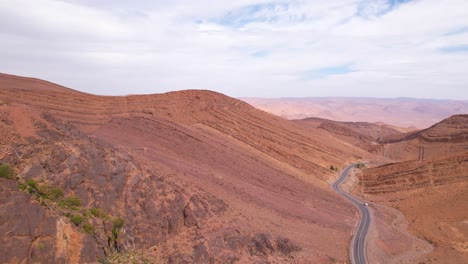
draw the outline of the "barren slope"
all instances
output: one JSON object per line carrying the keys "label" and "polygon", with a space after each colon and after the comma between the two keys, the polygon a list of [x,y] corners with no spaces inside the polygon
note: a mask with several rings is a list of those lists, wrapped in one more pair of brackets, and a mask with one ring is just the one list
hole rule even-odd
{"label": "barren slope", "polygon": [[[468,208],[466,202],[468,198],[468,141],[466,137],[467,133],[468,115],[457,115],[444,120],[425,130],[391,137],[386,146],[388,153],[397,159],[406,159],[406,161],[388,164],[364,170],[360,176],[361,180],[359,190],[368,199],[399,210],[407,219],[411,233],[432,244],[433,250],[418,258],[417,262],[456,263],[465,263],[468,259],[468,212]],[[415,151],[421,146],[425,147],[425,154],[424,161],[416,161]]]}
{"label": "barren slope", "polygon": [[316,118],[305,118],[307,119],[294,120],[295,123],[307,129],[317,128],[328,132],[343,140],[363,149],[369,152],[382,155],[382,149],[381,140],[387,137],[400,135],[401,132],[384,124],[379,125],[365,122],[343,122],[324,119]]}
{"label": "barren slope", "polygon": [[[374,219],[368,242],[373,245],[368,248],[371,262],[382,263],[464,263],[468,260],[466,239],[468,238],[468,209],[463,201],[468,200],[468,162],[467,115],[456,115],[442,121],[427,129],[405,133],[400,132],[381,124],[341,122],[317,118],[310,118],[294,121],[307,129],[317,128],[325,130],[350,143],[380,155],[385,155],[395,160],[380,160],[391,163],[365,169],[363,173],[352,177],[349,181],[354,193],[361,196],[363,200],[377,202],[371,206]],[[424,147],[424,161],[417,162],[419,147]]]}
{"label": "barren slope", "polygon": [[409,231],[418,237],[432,244],[433,250],[419,257],[416,262],[455,263],[465,263],[468,259],[468,206],[466,202],[468,198],[468,154],[420,163],[412,161],[391,164],[365,170],[361,175],[362,181],[360,188],[368,200],[374,201],[380,204],[392,207],[402,212],[409,224]]}
{"label": "barren slope", "polygon": [[[155,95],[144,95],[121,97],[101,97],[62,89],[39,80],[1,75],[0,80],[0,132],[2,136],[0,159],[9,163],[18,174],[19,183],[31,178],[44,185],[59,186],[67,197],[74,194],[83,202],[78,211],[96,227],[90,236],[71,224],[66,215],[75,213],[46,199],[40,207],[34,197],[19,190],[8,179],[8,191],[31,198],[20,207],[28,208],[26,203],[31,203],[44,214],[54,215],[49,222],[67,226],[68,233],[75,238],[76,249],[61,250],[69,242],[54,238],[63,228],[47,229],[47,243],[37,242],[37,233],[30,233],[20,239],[22,229],[9,226],[12,216],[4,205],[4,228],[0,229],[0,239],[10,242],[1,250],[8,250],[21,240],[25,247],[47,248],[49,254],[35,253],[1,254],[6,262],[15,257],[51,261],[59,256],[70,261],[87,261],[108,255],[112,248],[122,252],[141,249],[145,255],[169,262],[230,262],[281,261],[327,262],[331,259],[345,261],[347,257],[346,249],[356,215],[354,209],[330,190],[327,180],[334,175],[328,169],[329,165],[342,166],[351,161],[367,157],[367,153],[318,129],[307,131],[289,121],[262,112],[240,101],[210,91],[186,91]],[[113,217],[121,217],[126,220],[115,244],[106,244],[106,236],[113,236],[114,232],[106,219],[85,215],[93,207],[101,208]],[[26,219],[33,209],[26,209],[20,219]],[[7,194],[3,204],[14,203]]]}
{"label": "barren slope", "polygon": [[455,115],[443,120],[440,122],[426,129],[409,133],[386,137],[381,142],[385,144],[386,152],[390,158],[406,160],[417,160],[419,156],[419,148],[424,146],[424,160],[434,160],[445,157],[462,154],[468,152],[468,115]]}

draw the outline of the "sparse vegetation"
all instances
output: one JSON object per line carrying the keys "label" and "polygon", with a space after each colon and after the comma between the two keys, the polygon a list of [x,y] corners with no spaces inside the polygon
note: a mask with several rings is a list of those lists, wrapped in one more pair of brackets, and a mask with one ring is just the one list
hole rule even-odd
{"label": "sparse vegetation", "polygon": [[125,222],[123,221],[125,220],[120,217],[116,217],[118,218],[114,218],[112,221],[112,223],[115,229],[119,229],[122,228]]}
{"label": "sparse vegetation", "polygon": [[144,253],[136,251],[127,251],[123,252],[113,252],[113,253],[109,255],[107,259],[100,259],[99,262],[103,264],[124,263],[138,263],[145,264],[154,263],[154,260],[144,254]]}
{"label": "sparse vegetation", "polygon": [[83,230],[87,233],[91,235],[94,233],[94,227],[91,223],[87,223],[83,225]]}
{"label": "sparse vegetation", "polygon": [[[93,217],[99,218],[108,223],[110,222],[113,226],[113,227],[110,237],[108,237],[110,249],[113,252],[120,252],[119,243],[121,239],[121,230],[125,223],[124,219],[121,217],[113,217],[107,213],[104,209],[95,207],[91,208],[83,208],[81,199],[75,195],[72,195],[64,198],[64,192],[61,188],[48,185],[43,183],[39,183],[34,179],[29,179],[23,182],[18,178],[18,189],[24,191],[28,192],[39,201],[41,205],[49,208],[50,209],[58,209],[60,206],[59,212],[70,220],[75,226],[80,227],[83,232],[93,236],[95,233],[95,227],[90,219]],[[9,173],[4,173],[8,167],[7,165],[1,165],[3,175],[12,175]],[[103,263],[116,263],[113,261],[111,262],[107,259],[102,259]],[[44,249],[44,244],[38,244],[38,249]],[[114,260],[119,258],[117,256]],[[57,206],[52,206],[54,204]]]}
{"label": "sparse vegetation", "polygon": [[330,170],[334,171],[338,171],[338,167],[336,167],[332,165],[330,165]]}
{"label": "sparse vegetation", "polygon": [[26,185],[30,187],[29,191],[31,194],[32,190],[38,191],[36,190],[38,190],[38,186],[37,182],[33,179],[29,179],[26,181]]}
{"label": "sparse vegetation", "polygon": [[101,208],[97,208],[95,207],[90,209],[90,214],[95,217],[101,218],[102,219],[106,219],[108,216],[106,212]]}
{"label": "sparse vegetation", "polygon": [[26,184],[22,183],[18,183],[18,186],[19,190],[25,191],[28,187]]}
{"label": "sparse vegetation", "polygon": [[123,218],[119,217],[117,217],[112,220],[113,227],[112,232],[112,237],[110,237],[110,241],[109,245],[110,245],[112,249],[118,252],[120,251],[118,246],[118,242],[120,238],[119,236],[121,232],[121,228],[122,228],[125,222]]}
{"label": "sparse vegetation", "polygon": [[109,264],[110,263],[108,259],[106,258],[102,258],[98,260],[99,263],[104,264]]}
{"label": "sparse vegetation", "polygon": [[47,185],[43,184],[36,184],[37,186],[36,191],[37,189],[38,194],[42,197],[47,199],[48,197],[48,191],[49,187]]}
{"label": "sparse vegetation", "polygon": [[64,195],[63,191],[59,188],[57,187],[53,187],[49,190],[48,195],[51,200],[52,200],[56,201],[62,198]]}
{"label": "sparse vegetation", "polygon": [[66,198],[59,202],[59,204],[69,208],[73,209],[73,207],[76,207],[81,206],[81,201],[77,196],[73,195]]}
{"label": "sparse vegetation", "polygon": [[36,180],[32,179],[28,179],[25,183],[18,182],[18,188],[23,191],[28,191],[28,192],[44,199],[49,199],[53,201],[59,201],[64,195],[64,194],[63,190],[58,187],[52,187],[46,184],[39,184]]}
{"label": "sparse vegetation", "polygon": [[84,219],[83,216],[76,214],[78,215],[74,215],[70,218],[71,222],[77,226],[78,226],[82,223]]}
{"label": "sparse vegetation", "polygon": [[9,165],[9,164],[4,163],[0,165],[0,178],[11,179],[15,179],[15,175],[13,170]]}
{"label": "sparse vegetation", "polygon": [[356,163],[356,168],[361,169],[365,167],[366,165],[363,163],[358,163],[357,165]]}

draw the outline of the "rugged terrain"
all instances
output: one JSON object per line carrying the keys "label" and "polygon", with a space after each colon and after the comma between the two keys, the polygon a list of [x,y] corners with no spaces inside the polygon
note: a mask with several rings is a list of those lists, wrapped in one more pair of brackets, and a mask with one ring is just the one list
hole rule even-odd
{"label": "rugged terrain", "polygon": [[[466,137],[468,130],[468,115],[456,115],[442,121],[425,130],[389,137],[387,149],[391,158],[403,160],[369,168],[358,174],[359,182],[354,192],[362,194],[364,199],[376,202],[376,212],[388,220],[390,215],[399,215],[391,212],[384,207],[396,209],[404,215],[410,233],[427,242],[431,245],[431,249],[411,259],[414,263],[465,263],[468,259],[468,211],[467,203],[468,197],[468,154]],[[425,148],[424,160],[419,160],[416,152],[420,146]],[[420,250],[425,251],[427,247],[419,246]]]}
{"label": "rugged terrain", "polygon": [[345,189],[370,202],[374,221],[371,229],[369,254],[373,261],[389,263],[411,262],[416,263],[465,263],[467,259],[468,219],[466,212],[468,174],[467,115],[455,115],[423,130],[407,129],[380,123],[344,122],[313,118],[289,121],[256,109],[244,102],[211,91],[193,90],[150,95],[135,95],[122,97],[98,96],[82,93],[41,80],[0,74],[0,198],[0,262],[13,263],[38,262],[79,263],[88,262],[221,263],[338,263],[348,261],[348,246],[357,216],[357,211],[329,187],[337,173],[329,168],[342,168],[351,162],[371,162],[361,171],[355,171]]}
{"label": "rugged terrain", "polygon": [[[403,160],[416,160],[420,159],[427,160],[436,160],[444,157],[448,157],[461,154],[466,154],[468,151],[468,115],[454,115],[437,123],[426,129],[393,136],[389,136],[380,141],[385,147],[386,155],[391,158]],[[421,150],[423,153],[419,154]]]}
{"label": "rugged terrain", "polygon": [[426,128],[452,115],[468,113],[468,102],[466,101],[401,98],[390,99],[384,98],[336,98],[326,97],[324,98],[241,98],[245,101],[260,109],[288,119],[302,119],[311,117],[315,117],[338,121],[357,122],[368,122],[372,123],[381,122],[390,125],[406,128],[413,130],[417,128],[422,129]]}
{"label": "rugged terrain", "polygon": [[343,262],[347,260],[347,247],[357,214],[354,208],[332,192],[328,182],[335,175],[329,166],[342,167],[351,162],[369,158],[370,154],[320,129],[306,130],[294,123],[258,110],[241,101],[208,91],[185,91],[162,94],[119,97],[104,97],[81,93],[40,80],[0,74],[0,160],[12,168],[16,176],[1,178],[0,238],[2,245],[0,262],[20,263],[25,261],[54,262],[127,261],[132,258],[167,263],[213,262],[217,263],[246,262],[302,262],[327,263],[335,260]]}
{"label": "rugged terrain", "polygon": [[378,155],[380,159],[376,157],[360,172],[356,170],[345,188],[365,201],[373,202],[370,207],[373,219],[369,236],[368,247],[369,261],[379,263],[465,263],[468,259],[466,242],[468,237],[468,208],[465,202],[468,198],[468,115],[454,115],[435,124],[424,130],[405,131],[379,123],[353,122],[342,122],[316,118],[309,118],[293,121],[306,129],[319,129],[324,130],[347,142]]}

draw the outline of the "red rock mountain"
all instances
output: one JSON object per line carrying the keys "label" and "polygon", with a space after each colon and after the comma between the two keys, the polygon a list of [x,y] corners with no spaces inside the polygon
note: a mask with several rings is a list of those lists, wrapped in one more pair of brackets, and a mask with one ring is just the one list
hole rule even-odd
{"label": "red rock mountain", "polygon": [[445,157],[468,153],[468,115],[454,115],[426,129],[398,135],[391,135],[383,138],[382,142],[385,146],[387,150],[388,156],[398,159],[411,160],[419,159],[420,152],[420,148],[424,148],[423,150],[422,159],[427,160],[436,160]]}
{"label": "red rock mountain", "polygon": [[317,128],[328,132],[343,140],[372,153],[376,153],[380,154],[382,151],[381,141],[385,138],[400,135],[403,133],[398,130],[385,124],[377,124],[365,122],[343,122],[317,118],[305,118],[307,119],[294,120],[295,123],[307,129]]}
{"label": "red rock mountain", "polygon": [[468,115],[454,115],[426,129],[403,133],[405,132],[383,124],[377,124],[362,122],[342,122],[316,118],[309,118],[293,121],[306,129],[319,129],[324,130],[347,142],[380,156],[380,162],[375,156],[372,162],[359,173],[356,178],[351,177],[352,191],[363,200],[371,202],[374,217],[372,230],[368,243],[374,245],[368,248],[369,262],[384,263],[396,262],[409,263],[465,263],[468,257],[467,244],[468,234],[467,217],[468,205],[464,201],[468,200]]}
{"label": "red rock mountain", "polygon": [[232,263],[237,261],[252,263],[278,262],[327,263],[331,261],[346,261],[350,236],[357,216],[355,209],[330,190],[329,181],[335,174],[329,170],[330,164],[341,168],[350,162],[370,157],[369,153],[339,139],[322,129],[304,129],[299,125],[256,109],[241,101],[210,91],[185,91],[151,95],[136,95],[121,97],[98,96],[82,93],[40,80],[1,74],[0,79],[0,160],[10,166],[16,176],[0,178],[0,214],[0,263],[35,261],[46,263],[61,262],[76,263],[103,260],[127,262],[130,258],[170,263]]}
{"label": "red rock mountain", "polygon": [[468,258],[468,227],[467,223],[468,195],[468,115],[455,115],[436,124],[424,130],[389,137],[383,140],[388,157],[400,162],[394,162],[366,169],[359,175],[360,181],[359,192],[364,195],[366,200],[374,201],[379,204],[389,206],[399,210],[407,219],[410,232],[416,236],[428,242],[432,249],[416,262],[465,263]]}

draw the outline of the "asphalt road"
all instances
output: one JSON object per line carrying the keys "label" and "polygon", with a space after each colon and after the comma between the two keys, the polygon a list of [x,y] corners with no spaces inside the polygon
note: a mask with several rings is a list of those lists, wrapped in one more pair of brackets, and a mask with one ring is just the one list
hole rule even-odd
{"label": "asphalt road", "polygon": [[354,164],[345,168],[341,174],[340,178],[332,185],[333,189],[338,193],[354,204],[359,210],[360,214],[360,221],[357,229],[356,230],[350,245],[350,259],[353,264],[363,264],[367,263],[365,241],[368,232],[370,221],[370,216],[368,208],[365,203],[351,196],[344,192],[340,189],[340,185],[346,178],[350,169],[351,169],[355,166]]}

